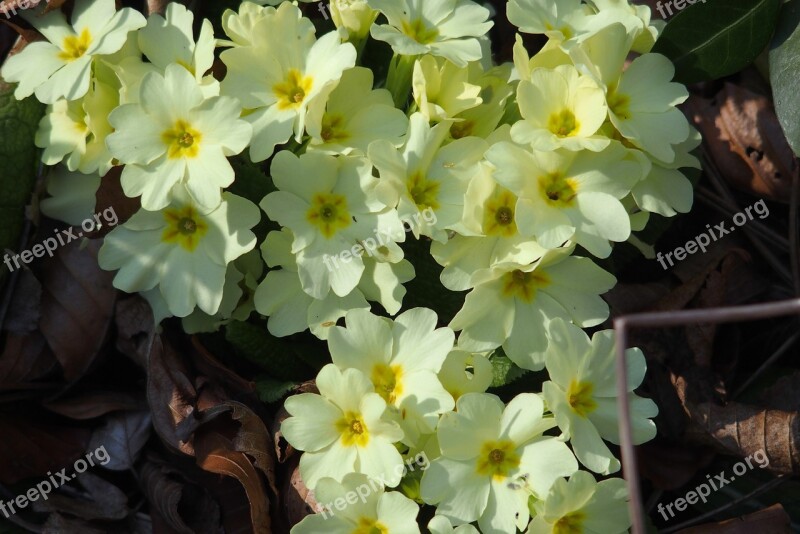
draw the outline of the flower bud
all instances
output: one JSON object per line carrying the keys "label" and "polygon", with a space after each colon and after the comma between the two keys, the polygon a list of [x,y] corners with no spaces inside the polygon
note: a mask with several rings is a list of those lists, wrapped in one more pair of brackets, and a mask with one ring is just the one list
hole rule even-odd
{"label": "flower bud", "polygon": [[369,33],[371,25],[377,17],[378,11],[370,8],[366,0],[331,0],[330,5],[330,11],[334,22],[337,28],[343,28],[347,31],[349,40],[360,40],[365,38]]}

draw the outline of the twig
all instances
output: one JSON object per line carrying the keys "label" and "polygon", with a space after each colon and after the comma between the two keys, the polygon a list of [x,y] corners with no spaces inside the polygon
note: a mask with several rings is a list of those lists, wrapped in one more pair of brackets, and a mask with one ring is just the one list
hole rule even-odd
{"label": "twig", "polygon": [[642,313],[614,318],[613,324],[617,338],[616,347],[616,366],[619,425],[623,472],[630,498],[629,505],[633,534],[645,534],[644,512],[637,465],[632,437],[632,428],[627,386],[628,382],[625,354],[628,344],[628,329],[638,327],[668,327],[692,324],[716,324],[748,320],[758,320],[794,314],[800,315],[800,298],[780,302],[733,307]]}

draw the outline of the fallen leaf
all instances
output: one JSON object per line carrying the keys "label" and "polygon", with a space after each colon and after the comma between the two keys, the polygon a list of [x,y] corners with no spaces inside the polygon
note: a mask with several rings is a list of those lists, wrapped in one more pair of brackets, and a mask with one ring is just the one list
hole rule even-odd
{"label": "fallen leaf", "polygon": [[93,391],[67,397],[44,401],[41,405],[53,412],[77,420],[85,420],[100,417],[110,412],[128,410],[140,410],[147,407],[146,401],[138,395],[115,391]]}
{"label": "fallen leaf", "polygon": [[142,449],[150,437],[152,429],[151,424],[152,419],[149,411],[129,411],[113,413],[105,419],[105,424],[94,432],[90,441],[89,450],[96,450],[104,446],[109,458],[106,464],[102,464],[104,468],[114,471],[121,471],[132,469],[140,454]]}
{"label": "fallen leaf", "polygon": [[692,96],[687,105],[687,112],[702,134],[711,159],[715,162],[721,173],[734,187],[760,197],[764,197],[787,204],[790,197],[793,156],[777,117],[771,99],[727,82],[712,102]]}
{"label": "fallen leaf", "polygon": [[83,376],[94,361],[105,343],[115,308],[117,293],[112,284],[113,273],[101,270],[97,262],[98,242],[90,242],[83,250],[77,241],[58,249],[53,258],[43,262],[42,284],[43,290],[40,326],[41,331],[62,367],[67,381],[72,382]]}
{"label": "fallen leaf", "polygon": [[140,470],[140,485],[148,500],[169,527],[180,533],[190,534],[194,533],[207,534],[220,532],[220,507],[202,486],[191,483],[180,471],[162,460],[149,457]]}
{"label": "fallen leaf", "polygon": [[33,412],[11,414],[0,412],[0,460],[0,484],[13,484],[24,479],[42,477],[49,471],[57,471],[70,465],[85,453],[91,430],[78,427],[65,427]]}
{"label": "fallen leaf", "polygon": [[62,491],[50,494],[48,500],[39,500],[32,503],[33,509],[38,512],[60,512],[88,520],[118,520],[127,517],[130,511],[127,505],[128,499],[124,492],[103,478],[87,471],[76,476],[75,481],[83,487],[83,491],[71,491],[69,495]]}
{"label": "fallen leaf", "polygon": [[254,466],[244,453],[235,450],[232,442],[216,432],[198,433],[195,438],[195,447],[198,465],[207,471],[232,477],[239,481],[244,488],[250,504],[252,526],[254,534],[272,534],[268,504],[269,500],[262,481]]}
{"label": "fallen leaf", "polygon": [[38,329],[38,325],[41,314],[40,308],[42,293],[42,286],[30,270],[24,268],[19,274],[9,307],[14,312],[8,316],[2,326],[5,331],[21,335],[30,333]]}
{"label": "fallen leaf", "polygon": [[772,534],[791,534],[791,519],[781,504],[775,504],[767,508],[744,516],[715,523],[710,523],[680,530],[680,534],[750,534],[757,532]]}

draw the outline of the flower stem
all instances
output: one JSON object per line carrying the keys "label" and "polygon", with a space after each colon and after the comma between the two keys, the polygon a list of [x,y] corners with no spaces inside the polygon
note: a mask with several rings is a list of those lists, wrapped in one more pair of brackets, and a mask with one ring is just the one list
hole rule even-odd
{"label": "flower stem", "polygon": [[392,94],[396,106],[400,109],[404,109],[408,100],[413,76],[413,72],[416,56],[407,56],[395,54],[391,62],[388,75],[386,87]]}

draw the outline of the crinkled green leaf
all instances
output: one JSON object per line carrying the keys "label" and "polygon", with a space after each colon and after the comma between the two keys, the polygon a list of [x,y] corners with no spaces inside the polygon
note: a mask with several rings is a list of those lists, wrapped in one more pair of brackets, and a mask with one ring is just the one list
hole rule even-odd
{"label": "crinkled green leaf", "polygon": [[[24,208],[29,203],[35,182],[38,164],[37,149],[34,143],[34,136],[40,120],[44,112],[44,106],[32,97],[19,102],[13,95],[13,87],[0,81],[0,162],[0,238],[0,251],[7,249],[16,250],[24,222]],[[0,278],[5,275],[6,267],[1,270]]]}
{"label": "crinkled green leaf", "polygon": [[800,73],[800,0],[790,0],[781,10],[780,21],[769,54],[770,75],[776,111],[780,122],[789,143],[796,155],[800,155],[800,92],[798,92],[798,73]]}
{"label": "crinkled green leaf", "polygon": [[277,380],[268,376],[264,376],[256,378],[256,391],[261,401],[265,403],[270,404],[278,401],[290,392],[298,383],[293,381],[285,381]]}

